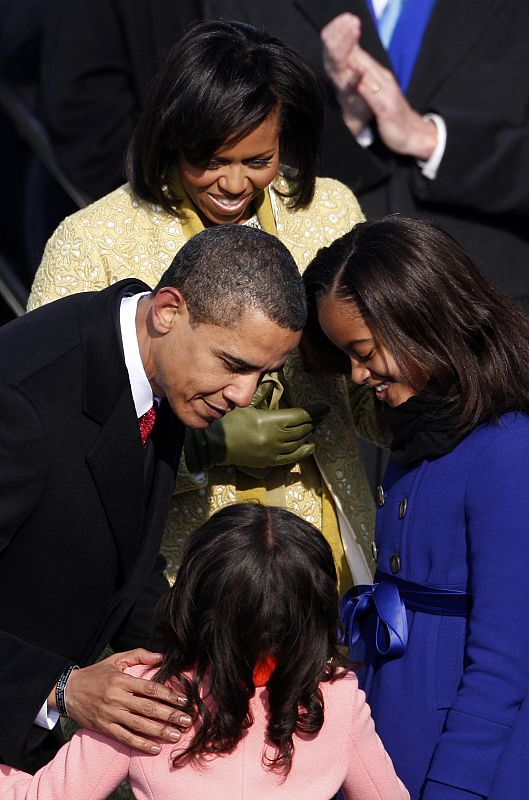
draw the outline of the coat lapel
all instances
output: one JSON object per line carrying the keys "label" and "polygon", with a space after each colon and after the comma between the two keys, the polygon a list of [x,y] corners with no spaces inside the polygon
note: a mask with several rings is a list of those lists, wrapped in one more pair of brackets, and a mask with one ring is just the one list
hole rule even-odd
{"label": "coat lapel", "polygon": [[125,292],[134,294],[148,289],[147,285],[132,281],[123,281],[94,295],[87,305],[80,324],[83,355],[83,410],[100,428],[87,455],[87,462],[114,537],[125,572],[129,571],[134,563],[142,535],[144,495],[144,452],[141,442],[137,419],[122,351],[119,330],[119,302]]}
{"label": "coat lapel", "polygon": [[438,0],[432,13],[407,91],[407,96],[412,106],[421,112],[427,110],[429,100],[465,56],[476,40],[480,38],[487,26],[493,24],[494,18],[505,4],[505,0]]}
{"label": "coat lapel", "polygon": [[129,389],[116,403],[94,444],[87,455],[87,462],[115,539],[125,573],[129,572],[135,561],[142,534],[143,522],[144,476],[144,453],[134,408]]}

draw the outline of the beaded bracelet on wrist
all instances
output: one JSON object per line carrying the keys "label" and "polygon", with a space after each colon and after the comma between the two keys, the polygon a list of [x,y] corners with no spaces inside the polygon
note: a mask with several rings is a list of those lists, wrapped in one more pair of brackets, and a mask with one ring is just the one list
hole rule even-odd
{"label": "beaded bracelet on wrist", "polygon": [[61,717],[69,717],[65,697],[65,692],[68,681],[73,671],[79,669],[79,665],[71,665],[63,671],[58,680],[56,685],[55,694],[56,708]]}

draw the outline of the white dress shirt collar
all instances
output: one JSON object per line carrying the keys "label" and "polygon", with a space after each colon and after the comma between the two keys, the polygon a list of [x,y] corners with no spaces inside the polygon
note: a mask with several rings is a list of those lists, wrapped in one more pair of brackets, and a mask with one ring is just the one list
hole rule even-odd
{"label": "white dress shirt collar", "polygon": [[125,362],[129,377],[130,386],[138,419],[152,407],[154,398],[153,391],[147,378],[140,354],[136,329],[136,312],[139,299],[150,292],[145,292],[122,298],[120,309],[120,326]]}
{"label": "white dress shirt collar", "polygon": [[388,0],[373,0],[373,7],[377,18],[381,17],[387,4]]}

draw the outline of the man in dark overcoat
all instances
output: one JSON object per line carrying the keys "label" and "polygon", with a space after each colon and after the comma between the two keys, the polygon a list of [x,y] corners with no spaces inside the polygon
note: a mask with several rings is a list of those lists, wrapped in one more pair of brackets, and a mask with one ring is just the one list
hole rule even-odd
{"label": "man in dark overcoat", "polygon": [[299,272],[285,246],[260,230],[235,226],[217,226],[195,237],[180,251],[154,291],[137,279],[124,280],[98,293],[90,292],[63,298],[0,328],[0,714],[0,761],[31,771],[50,758],[59,740],[58,713],[147,751],[156,752],[156,737],[178,738],[177,697],[160,685],[122,674],[127,665],[158,662],[160,656],[144,651],[116,655],[94,664],[107,642],[116,650],[149,646],[153,636],[153,608],[167,586],[159,548],[182,445],[184,426],[203,429],[236,407],[249,405],[263,373],[279,368],[298,342],[305,319],[305,296]]}

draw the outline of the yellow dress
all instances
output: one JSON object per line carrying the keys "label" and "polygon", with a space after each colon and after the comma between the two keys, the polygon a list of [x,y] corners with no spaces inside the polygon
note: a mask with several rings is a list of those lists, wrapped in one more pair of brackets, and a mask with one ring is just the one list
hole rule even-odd
{"label": "yellow dress", "polygon": [[[298,352],[294,352],[285,364],[284,375],[290,405],[295,406],[322,401],[329,404],[331,410],[314,431],[315,457],[286,468],[278,468],[273,487],[255,487],[256,500],[261,498],[263,488],[271,491],[271,502],[278,504],[278,484],[280,489],[281,504],[323,529],[333,548],[342,592],[351,584],[351,572],[355,582],[369,582],[372,568],[371,549],[374,521],[374,509],[356,437],[357,433],[372,441],[385,442],[388,436],[376,417],[372,393],[354,385],[347,376],[304,372]],[[64,220],[49,240],[34,282],[28,306],[29,310],[72,293],[101,289],[124,278],[134,276],[153,287],[187,239],[181,220],[159,207],[137,197],[129,185],[125,185]],[[269,191],[278,237],[289,249],[302,273],[320,248],[329,244],[364,219],[357,200],[347,187],[332,179],[318,179],[313,201],[307,209],[292,210],[279,193],[288,190],[288,182],[280,174]],[[207,473],[190,475],[183,462],[171,507],[162,549],[168,560],[170,578],[177,568],[182,541],[186,534],[218,509],[239,499],[252,499],[252,485],[241,486],[241,474],[228,466],[214,467]]]}

